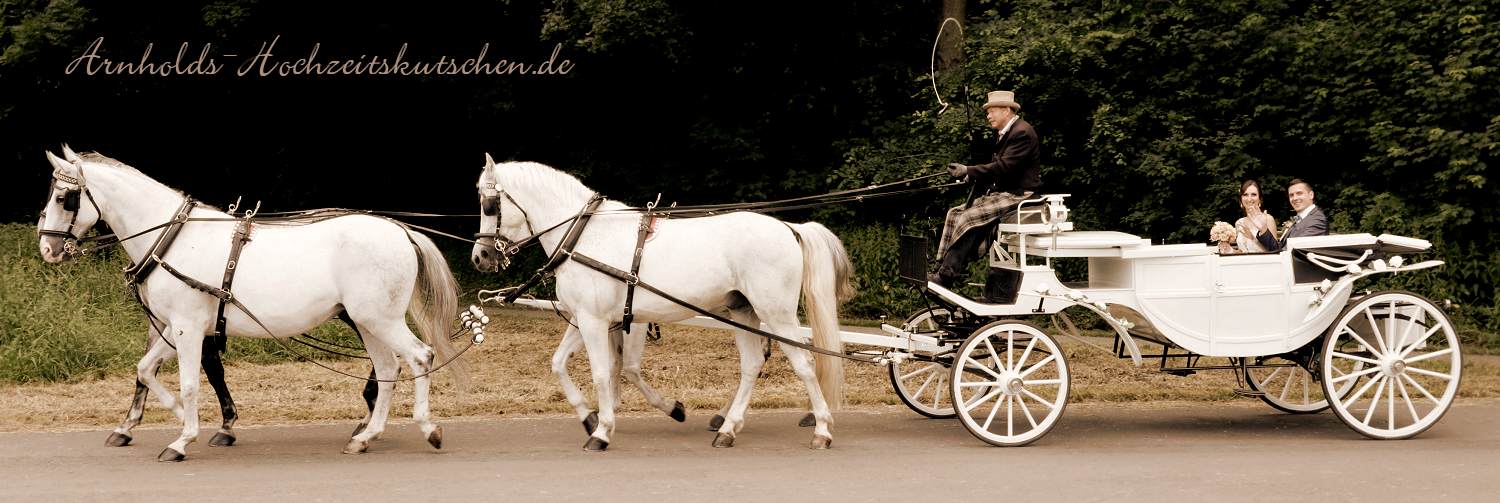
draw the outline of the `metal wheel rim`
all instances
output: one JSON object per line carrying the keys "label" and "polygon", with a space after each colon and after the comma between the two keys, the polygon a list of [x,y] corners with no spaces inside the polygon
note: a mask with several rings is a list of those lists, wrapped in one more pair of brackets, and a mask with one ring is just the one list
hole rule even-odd
{"label": "metal wheel rim", "polygon": [[1064,355],[1055,340],[1035,327],[1025,323],[1001,321],[985,326],[966,339],[957,352],[951,386],[959,420],[972,434],[990,444],[1002,446],[1025,445],[1042,437],[1054,426],[1064,410],[1070,385],[1070,376]]}
{"label": "metal wheel rim", "polygon": [[[948,382],[951,377],[950,365],[938,362],[909,360],[901,363],[893,363],[887,367],[892,386],[898,396],[911,409],[925,416],[940,419],[952,418],[956,415],[951,398]],[[940,308],[920,311],[909,317],[902,329],[909,331],[936,331],[938,327],[933,317],[946,315],[948,310]]]}
{"label": "metal wheel rim", "polygon": [[1459,342],[1450,320],[1433,303],[1418,295],[1407,292],[1382,292],[1365,297],[1348,308],[1326,336],[1321,358],[1325,393],[1346,382],[1364,382],[1330,405],[1342,422],[1365,436],[1380,439],[1400,439],[1415,436],[1435,424],[1450,407],[1459,387],[1462,368]]}

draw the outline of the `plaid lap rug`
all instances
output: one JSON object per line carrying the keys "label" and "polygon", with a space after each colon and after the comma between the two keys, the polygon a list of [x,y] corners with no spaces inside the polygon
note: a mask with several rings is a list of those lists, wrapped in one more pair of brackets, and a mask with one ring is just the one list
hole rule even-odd
{"label": "plaid lap rug", "polygon": [[943,257],[952,243],[967,231],[994,223],[1003,218],[1014,214],[1019,203],[1032,196],[1032,192],[1028,191],[1020,195],[1003,192],[991,193],[978,198],[966,209],[962,206],[951,208],[946,215],[944,228],[938,248],[938,257]]}

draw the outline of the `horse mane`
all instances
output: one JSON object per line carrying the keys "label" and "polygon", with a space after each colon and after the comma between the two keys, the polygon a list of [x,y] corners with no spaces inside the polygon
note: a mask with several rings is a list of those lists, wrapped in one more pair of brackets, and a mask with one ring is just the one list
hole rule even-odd
{"label": "horse mane", "polygon": [[[510,190],[524,186],[526,190],[533,192],[548,200],[588,199],[596,192],[586,186],[575,176],[544,164],[525,161],[501,163],[494,171],[500,185]],[[606,204],[612,203],[621,204],[607,200]]]}
{"label": "horse mane", "polygon": [[[135,177],[173,192],[180,196],[185,198],[189,197],[186,193],[166,185],[145,174],[136,168],[116,159],[107,156],[94,151],[88,151],[77,154],[82,160],[105,166]],[[209,205],[199,201],[199,206],[203,206],[216,211],[222,211],[215,206]]]}

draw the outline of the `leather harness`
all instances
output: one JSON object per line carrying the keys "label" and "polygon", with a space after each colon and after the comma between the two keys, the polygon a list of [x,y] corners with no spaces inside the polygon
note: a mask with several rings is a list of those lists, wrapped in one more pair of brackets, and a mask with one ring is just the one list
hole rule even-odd
{"label": "leather harness", "polygon": [[254,211],[246,212],[244,217],[239,219],[231,239],[231,246],[220,288],[214,287],[187,275],[164,261],[160,256],[165,255],[175,241],[192,210],[197,206],[197,202],[188,197],[140,262],[126,268],[124,272],[127,279],[127,286],[131,287],[147,316],[155,324],[165,326],[152,312],[141,293],[142,284],[158,266],[190,287],[213,296],[219,300],[214,333],[206,335],[212,340],[212,344],[221,352],[225,351],[227,338],[225,311],[227,305],[233,305],[268,333],[272,332],[233,295],[231,289],[241,253],[245,244],[249,242],[253,224]]}

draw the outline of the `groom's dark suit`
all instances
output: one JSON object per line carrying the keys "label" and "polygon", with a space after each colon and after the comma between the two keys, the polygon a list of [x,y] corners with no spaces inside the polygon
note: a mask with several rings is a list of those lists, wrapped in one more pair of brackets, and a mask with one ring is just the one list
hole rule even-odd
{"label": "groom's dark suit", "polygon": [[1305,218],[1297,218],[1294,214],[1291,226],[1280,239],[1273,238],[1269,232],[1264,232],[1256,236],[1258,240],[1267,250],[1280,250],[1284,248],[1288,237],[1321,236],[1328,234],[1326,217],[1318,207],[1314,206]]}

